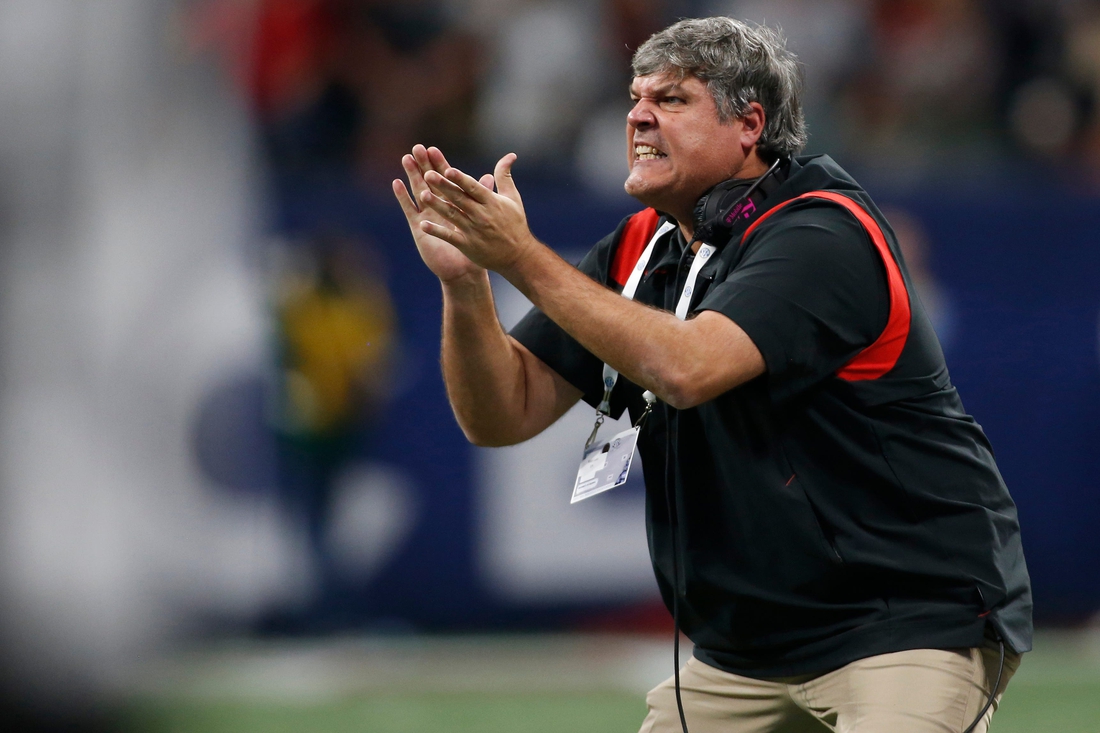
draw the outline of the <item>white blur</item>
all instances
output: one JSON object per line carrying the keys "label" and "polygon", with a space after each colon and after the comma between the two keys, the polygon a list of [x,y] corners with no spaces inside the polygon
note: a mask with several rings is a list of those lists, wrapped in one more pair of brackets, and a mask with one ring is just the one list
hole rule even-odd
{"label": "white blur", "polygon": [[284,595],[300,593],[303,578],[297,549],[280,528],[275,506],[253,499],[227,497],[208,488],[188,451],[192,414],[203,392],[236,369],[260,369],[265,357],[264,287],[246,259],[257,235],[256,180],[246,116],[210,63],[182,59],[181,41],[171,35],[177,4],[166,0],[4,0],[0,5],[0,236],[4,256],[0,294],[0,543],[4,631],[15,653],[15,671],[28,697],[93,697],[133,660],[181,636],[196,618],[244,616]]}

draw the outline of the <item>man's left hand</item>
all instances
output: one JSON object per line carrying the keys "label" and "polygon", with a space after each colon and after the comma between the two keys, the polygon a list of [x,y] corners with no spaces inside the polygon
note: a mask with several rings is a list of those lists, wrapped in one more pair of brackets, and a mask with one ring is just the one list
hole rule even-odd
{"label": "man's left hand", "polygon": [[[517,156],[511,152],[499,160],[494,171],[497,193],[485,188],[476,179],[449,165],[444,168],[442,174],[433,169],[424,170],[423,175],[429,189],[420,193],[420,203],[429,207],[451,224],[454,229],[429,221],[421,221],[420,226],[423,231],[448,242],[456,247],[475,263],[485,268],[502,273],[514,266],[525,254],[541,245],[530,232],[521,198],[510,172]],[[434,147],[427,149],[431,160],[445,162],[441,151]]]}

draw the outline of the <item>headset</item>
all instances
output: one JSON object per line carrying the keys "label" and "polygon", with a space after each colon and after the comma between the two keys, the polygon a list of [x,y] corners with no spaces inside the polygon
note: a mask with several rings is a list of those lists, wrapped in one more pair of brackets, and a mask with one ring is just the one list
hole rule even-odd
{"label": "headset", "polygon": [[710,188],[696,202],[692,214],[694,229],[693,241],[701,241],[719,248],[724,247],[731,238],[733,228],[740,222],[750,220],[759,210],[764,200],[786,180],[790,165],[790,159],[781,157],[776,159],[764,174],[755,179],[729,179]]}
{"label": "headset", "polygon": [[[766,198],[786,181],[790,167],[790,159],[781,157],[776,159],[762,175],[755,179],[730,179],[717,184],[706,191],[697,201],[692,212],[694,232],[692,243],[700,241],[720,249],[730,242],[735,226],[753,218]],[[673,573],[674,663],[675,694],[682,730],[689,733],[681,697],[679,671],[679,639],[680,635],[678,561],[676,557],[678,524],[671,492],[666,492],[666,505],[671,525],[673,552]],[[991,626],[999,647],[999,661],[997,675],[985,705],[963,733],[972,733],[994,702],[1001,683],[1005,660],[1005,642],[996,628]]]}

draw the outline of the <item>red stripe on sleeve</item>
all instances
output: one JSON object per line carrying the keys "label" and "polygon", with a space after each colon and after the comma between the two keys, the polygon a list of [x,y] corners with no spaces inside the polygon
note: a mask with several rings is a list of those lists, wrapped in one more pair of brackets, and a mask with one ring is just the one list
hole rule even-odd
{"label": "red stripe on sleeve", "polygon": [[656,230],[660,216],[654,208],[647,208],[631,217],[627,223],[614,253],[612,265],[610,269],[611,279],[619,285],[624,286],[639,258]]}
{"label": "red stripe on sleeve", "polygon": [[827,200],[842,206],[854,215],[868,233],[886,268],[889,293],[889,315],[887,324],[880,336],[870,345],[862,350],[837,372],[838,377],[847,381],[860,381],[878,378],[890,371],[896,364],[904,348],[909,333],[911,314],[908,291],[896,260],[878,223],[859,204],[847,197],[833,192],[814,191],[784,202],[766,212],[748,228],[742,238],[742,242],[765,220],[785,205],[802,198],[817,198]]}

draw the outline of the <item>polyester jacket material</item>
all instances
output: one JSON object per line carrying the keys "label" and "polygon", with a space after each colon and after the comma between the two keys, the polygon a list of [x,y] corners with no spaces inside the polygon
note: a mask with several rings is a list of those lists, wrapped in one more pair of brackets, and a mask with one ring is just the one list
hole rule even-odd
{"label": "polyester jacket material", "polygon": [[[762,678],[822,672],[864,657],[909,649],[979,646],[989,622],[1017,653],[1031,649],[1031,595],[1016,512],[982,429],[966,412],[951,382],[937,338],[909,277],[893,232],[866,192],[827,156],[796,159],[784,181],[701,270],[689,311],[717,310],[742,327],[764,356],[766,374],[694,408],[678,411],[660,402],[644,426],[638,443],[647,489],[647,533],[658,584],[668,608],[678,607],[681,628],[693,640],[697,658],[733,673]],[[536,309],[513,328],[512,335],[583,393],[593,407],[602,400],[601,362]],[[578,267],[596,280],[619,291],[652,233],[668,218],[650,209],[629,217],[587,254]],[[634,299],[672,312],[694,256],[676,229],[658,241]],[[621,377],[612,398],[612,414],[639,415],[644,406],[640,387]]]}

